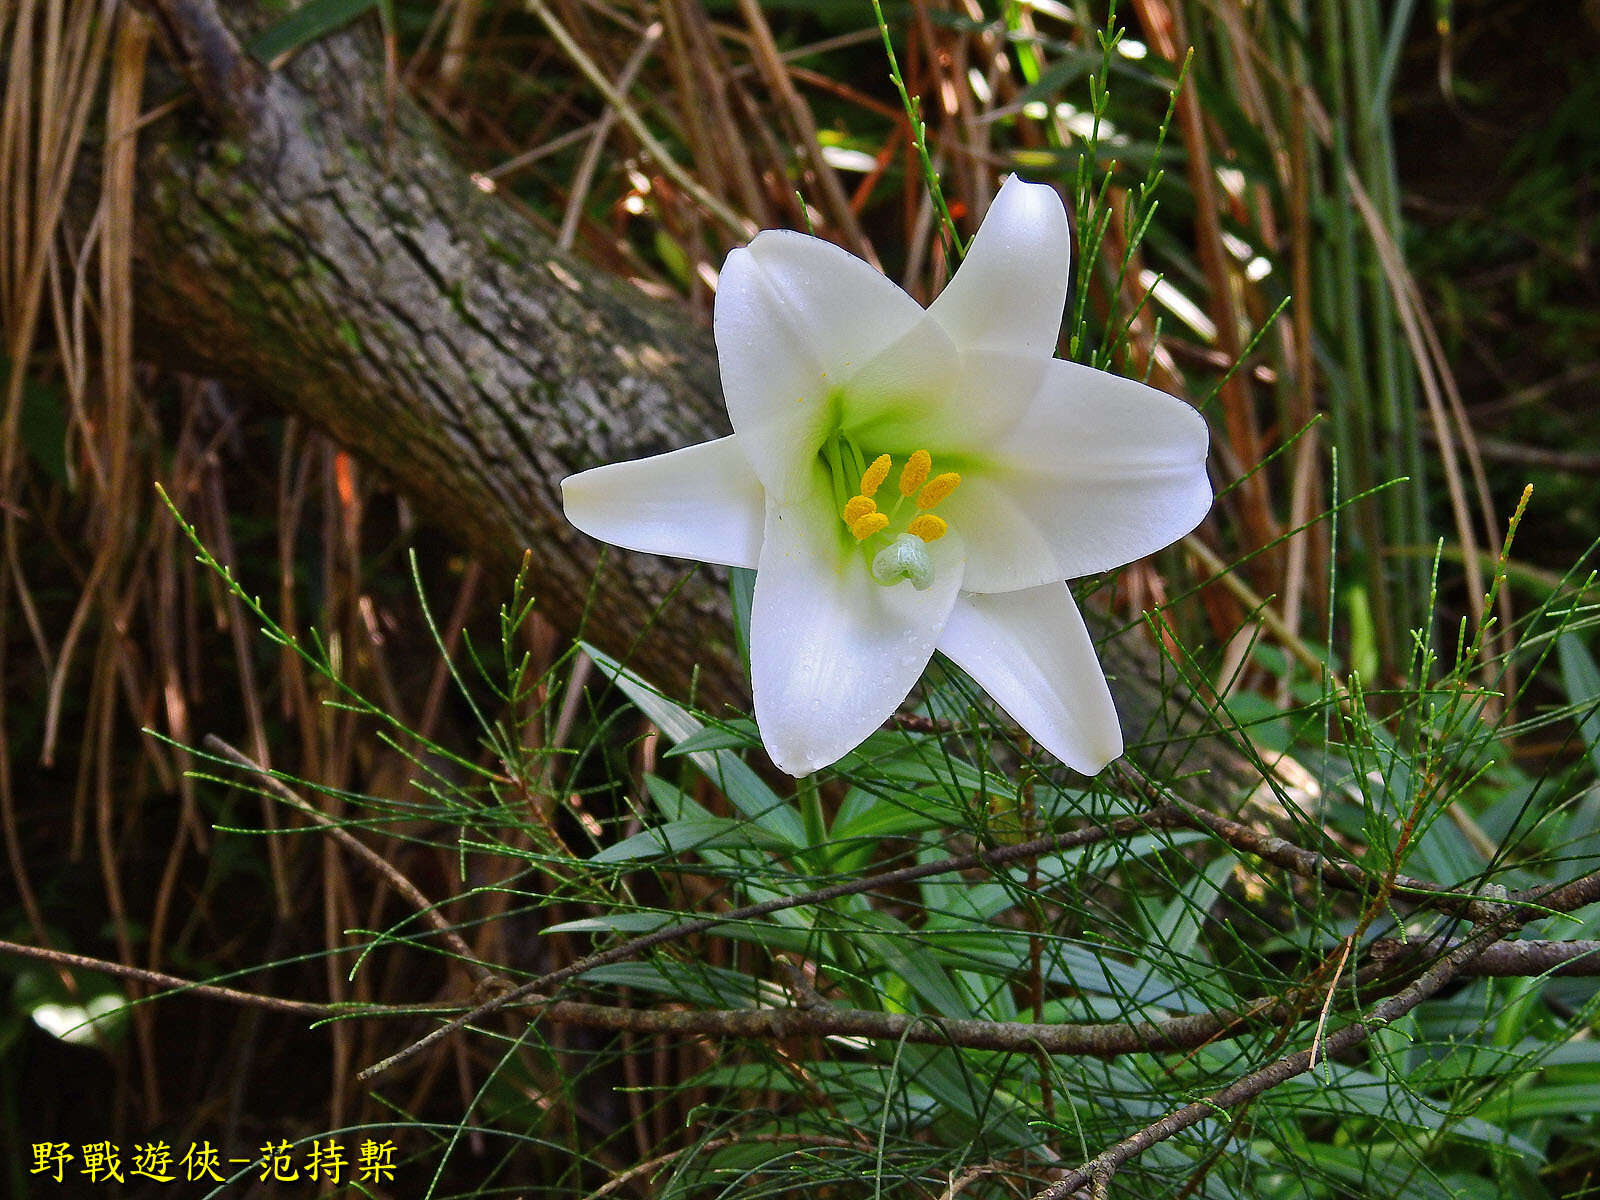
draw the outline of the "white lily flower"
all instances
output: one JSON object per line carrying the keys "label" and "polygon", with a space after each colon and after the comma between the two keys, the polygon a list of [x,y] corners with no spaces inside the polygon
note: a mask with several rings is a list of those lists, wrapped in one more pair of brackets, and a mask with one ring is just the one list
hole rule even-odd
{"label": "white lily flower", "polygon": [[749,647],[756,723],[774,764],[798,777],[839,760],[893,715],[937,649],[967,671],[1037,743],[1077,770],[1093,775],[1123,752],[1120,726],[1087,629],[1064,580],[1118,567],[1164,547],[1194,528],[1211,506],[1205,422],[1189,404],[1141,384],[1054,357],[1069,282],[1070,228],[1057,192],[1013,177],[1002,187],[955,277],[927,310],[877,270],[830,243],[790,231],[767,231],[727,256],[713,314],[722,382],[734,435],[650,458],[587,470],[562,482],[566,516],[583,532],[625,548],[756,569]]}

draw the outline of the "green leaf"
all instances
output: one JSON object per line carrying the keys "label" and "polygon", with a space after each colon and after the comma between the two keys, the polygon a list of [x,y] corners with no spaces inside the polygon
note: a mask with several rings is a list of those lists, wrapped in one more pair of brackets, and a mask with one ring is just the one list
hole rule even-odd
{"label": "green leaf", "polygon": [[712,816],[674,821],[648,829],[605,848],[590,858],[593,863],[618,863],[708,849],[765,849],[780,852],[788,848],[787,844],[746,821]]}
{"label": "green leaf", "polygon": [[247,44],[247,51],[260,62],[268,63],[340,28],[379,5],[382,0],[308,0],[282,19],[261,32]]}
{"label": "green leaf", "polygon": [[[1080,1001],[1095,995],[1111,998],[1116,1020],[1138,1015],[1141,1019],[1158,1019],[1174,1012],[1195,1013],[1208,1011],[1208,1004],[1145,962],[1123,963],[1098,946],[1051,937],[1045,940],[1042,966],[1047,982],[1076,990]],[[1024,969],[1030,957],[1029,935],[1023,930],[996,928],[960,931],[929,928],[920,932],[919,954],[965,971],[995,972],[1004,979]]]}
{"label": "green leaf", "polygon": [[1507,1091],[1483,1104],[1478,1111],[1486,1118],[1499,1121],[1506,1125],[1519,1125],[1537,1119],[1575,1120],[1600,1113],[1600,1084],[1575,1084],[1565,1083],[1554,1086],[1542,1086],[1520,1091]]}
{"label": "green leaf", "polygon": [[1226,856],[1214,862],[1171,901],[1156,922],[1155,940],[1165,953],[1177,958],[1189,957],[1195,949],[1205,926],[1212,920],[1210,911],[1221,897],[1225,885],[1232,874],[1236,865],[1232,856]]}
{"label": "green leaf", "polygon": [[676,923],[681,918],[676,914],[657,912],[621,912],[577,919],[545,927],[540,930],[541,934],[618,932],[633,934],[649,933]]}
{"label": "green leaf", "polygon": [[584,980],[588,985],[609,984],[667,996],[706,1008],[758,1008],[763,998],[770,1004],[783,1004],[784,996],[781,991],[741,973],[700,963],[686,964],[663,957],[647,962],[620,962],[599,966],[585,973]]}
{"label": "green leaf", "polygon": [[985,1078],[972,1073],[970,1063],[961,1053],[950,1048],[907,1043],[898,1048],[898,1070],[912,1087],[906,1089],[907,1099],[914,1101],[916,1091],[925,1092],[937,1102],[929,1114],[943,1120],[958,1116],[966,1124],[969,1137],[978,1135],[1016,1147],[1035,1146],[1044,1136],[1023,1119],[1025,1110],[1018,1097],[1003,1089],[1004,1077]]}
{"label": "green leaf", "polygon": [[750,666],[749,634],[756,574],[755,570],[734,567],[729,570],[729,586],[732,605],[734,629],[738,651],[747,674]]}
{"label": "green leaf", "polygon": [[1355,1186],[1359,1195],[1394,1197],[1403,1195],[1409,1200],[1460,1200],[1459,1193],[1447,1189],[1427,1174],[1417,1169],[1414,1150],[1391,1142],[1378,1143],[1364,1141],[1356,1146],[1337,1146],[1309,1143],[1302,1147],[1302,1152],[1313,1166]]}
{"label": "green leaf", "polygon": [[[18,431],[20,442],[29,455],[53,481],[63,486],[69,485],[66,458],[66,443],[68,428],[68,401],[59,388],[26,377],[22,384],[22,404]],[[0,354],[0,378],[9,377],[11,370],[11,360]]]}
{"label": "green leaf", "polygon": [[760,744],[753,721],[737,720],[724,725],[707,726],[700,733],[692,735],[664,752],[663,757],[685,756],[703,751],[724,749],[741,750],[751,748]]}
{"label": "green leaf", "polygon": [[1579,713],[1575,716],[1579,733],[1596,767],[1600,771],[1600,667],[1575,634],[1562,633],[1556,642],[1562,680],[1569,702]]}
{"label": "green leaf", "polygon": [[1501,1151],[1540,1160],[1544,1157],[1536,1146],[1484,1118],[1502,1118],[1507,1114],[1504,1105],[1492,1099],[1477,1109],[1483,1117],[1462,1115],[1439,1109],[1424,1099],[1398,1090],[1395,1080],[1343,1064],[1323,1062],[1314,1073],[1291,1078],[1268,1103],[1293,1112],[1297,1119],[1309,1112],[1344,1118],[1358,1116],[1376,1119],[1391,1128],[1398,1126],[1424,1130],[1462,1141],[1479,1143]]}
{"label": "green leaf", "polygon": [[988,772],[946,753],[936,739],[899,732],[880,731],[871,735],[839,763],[838,772],[876,781],[891,781],[901,784],[942,786],[953,798],[970,796],[975,793],[1014,801],[1015,787],[1002,776]]}
{"label": "green leaf", "polygon": [[885,837],[899,837],[964,824],[964,813],[949,801],[940,790],[924,789],[904,794],[881,795],[860,787],[850,790],[841,804],[831,829],[832,840],[839,844],[861,841],[871,843]]}
{"label": "green leaf", "polygon": [[[707,750],[688,753],[692,764],[722,791],[732,805],[790,847],[803,849],[808,843],[799,815],[768,788],[744,761],[729,750]],[[681,706],[667,698],[618,661],[587,642],[583,647],[599,668],[673,743],[680,743],[704,732],[706,727]]]}
{"label": "green leaf", "polygon": [[[727,875],[746,899],[755,902],[768,900],[777,895],[794,895],[810,885],[805,880],[790,873],[759,847],[766,844],[780,851],[793,851],[788,842],[769,840],[777,836],[739,822],[746,833],[743,844],[720,843],[716,846],[702,844],[695,848],[701,859],[708,865]],[[645,780],[647,791],[656,808],[668,822],[728,820],[717,818],[676,785],[658,776],[647,774]],[[810,925],[809,910],[802,908],[777,912],[772,919],[795,928]]]}
{"label": "green leaf", "polygon": [[[1140,835],[1126,839],[1114,849],[1114,862],[1120,865],[1203,840],[1205,835],[1192,832],[1165,832],[1160,834]],[[1043,880],[1058,880],[1069,876],[1079,868],[1079,860],[1099,856],[1110,857],[1112,853],[1104,843],[1092,843],[1055,854],[1041,856],[1037,861],[1037,876]],[[1009,868],[1006,873],[1017,886],[1025,886],[1031,874],[1027,866]]]}
{"label": "green leaf", "polygon": [[964,1018],[974,1016],[973,1007],[955,986],[945,969],[910,938],[907,927],[889,914],[868,910],[851,914],[854,920],[878,930],[852,930],[851,938],[867,961],[884,968],[905,982],[932,1011],[942,1016]]}
{"label": "green leaf", "polygon": [[[631,934],[647,934],[684,921],[697,919],[697,913],[629,912],[583,918],[551,926],[540,931],[544,935],[559,933],[596,933],[613,932]],[[718,924],[714,931],[715,935],[760,946],[770,951],[782,951],[809,955],[815,951],[815,934],[807,928],[788,927],[769,921]]]}

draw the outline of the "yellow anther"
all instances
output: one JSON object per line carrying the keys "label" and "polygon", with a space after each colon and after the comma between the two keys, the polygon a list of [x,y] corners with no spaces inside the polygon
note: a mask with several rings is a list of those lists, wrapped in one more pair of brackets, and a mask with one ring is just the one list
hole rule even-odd
{"label": "yellow anther", "polygon": [[887,454],[881,454],[868,466],[861,478],[859,491],[862,497],[871,497],[886,479],[892,466],[892,458]]}
{"label": "yellow anther", "polygon": [[951,494],[961,482],[961,476],[955,472],[944,472],[935,477],[922,487],[916,498],[918,508],[926,510],[934,507]]}
{"label": "yellow anther", "polygon": [[874,501],[866,495],[857,495],[847,502],[842,511],[843,519],[847,526],[852,526],[861,517],[876,511],[876,506]]}
{"label": "yellow anther", "polygon": [[907,532],[915,536],[925,543],[937,541],[947,533],[947,523],[939,516],[929,513],[923,513],[912,519],[907,528]]}
{"label": "yellow anther", "polygon": [[862,541],[884,529],[890,523],[887,515],[880,512],[873,511],[859,517],[849,525],[850,531],[858,541]]}
{"label": "yellow anther", "polygon": [[919,449],[910,456],[902,470],[898,486],[902,495],[908,497],[917,492],[927,478],[931,467],[931,456],[927,450]]}

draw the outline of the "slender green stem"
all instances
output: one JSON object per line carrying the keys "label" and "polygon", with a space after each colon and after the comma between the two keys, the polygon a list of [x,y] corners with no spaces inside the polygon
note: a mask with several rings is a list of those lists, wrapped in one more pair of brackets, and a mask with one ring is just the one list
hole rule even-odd
{"label": "slender green stem", "polygon": [[[841,922],[850,923],[849,900],[841,896],[828,899],[817,905],[816,927],[827,948],[829,960],[841,970],[840,981],[857,1004],[868,1007],[876,1005],[878,995],[867,981],[866,967],[850,934],[840,925],[828,920],[823,914],[831,914]],[[829,853],[830,839],[827,820],[822,805],[818,776],[814,773],[797,779],[797,795],[802,821],[810,847],[807,859],[812,870],[820,877],[826,877],[833,869]]]}
{"label": "slender green stem", "polygon": [[842,510],[851,494],[847,489],[845,470],[839,436],[835,435],[824,444],[823,451],[826,463],[830,474],[836,510]]}
{"label": "slender green stem", "polygon": [[[802,820],[809,843],[814,851],[821,851],[826,847],[828,839],[827,823],[822,808],[817,777],[814,773],[801,777],[797,782],[797,792]],[[824,869],[826,864],[818,863],[818,869]]]}
{"label": "slender green stem", "polygon": [[964,253],[964,247],[952,216],[943,197],[941,184],[927,148],[926,128],[920,114],[920,101],[910,95],[899,67],[888,25],[879,0],[872,0],[873,10],[889,64],[891,78],[900,96],[908,122],[909,132],[919,156],[931,198],[940,216],[941,227],[948,241],[950,260],[958,264]]}

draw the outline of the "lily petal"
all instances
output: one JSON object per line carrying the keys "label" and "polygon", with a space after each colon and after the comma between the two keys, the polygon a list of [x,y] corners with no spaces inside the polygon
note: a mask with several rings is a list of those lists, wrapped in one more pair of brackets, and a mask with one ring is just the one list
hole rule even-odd
{"label": "lily petal", "polygon": [[927,591],[916,591],[908,581],[885,588],[872,580],[855,547],[843,536],[822,480],[799,505],[769,504],[751,616],[751,666],[756,722],[770,757],[779,768],[798,777],[833,763],[853,749],[890,716],[922,674],[956,599],[961,579],[961,541],[953,533],[927,547],[934,562],[934,582]]}
{"label": "lily petal", "polygon": [[856,377],[849,390],[843,427],[858,441],[898,456],[926,448],[939,462],[954,465],[989,453],[987,449],[1024,419],[1043,385],[1050,359],[1041,356],[989,349],[958,353],[940,324],[929,318],[883,352]]}
{"label": "lily petal", "polygon": [[962,595],[939,639],[939,650],[965,670],[1033,739],[1068,766],[1092,776],[1123,752],[1123,740],[1113,701],[1082,616],[1064,582],[996,595]]}
{"label": "lily petal", "polygon": [[835,421],[839,392],[852,376],[925,319],[925,311],[892,281],[860,259],[825,241],[790,231],[761,232],[747,247],[729,254],[719,278],[713,321],[724,395],[735,433],[744,439],[751,467],[780,503],[794,503],[809,485],[810,465]]}
{"label": "lily petal", "polygon": [[1142,384],[1071,362],[1053,360],[1026,414],[992,447],[991,469],[968,477],[941,510],[965,531],[969,545],[965,589],[976,592],[1010,591],[1113,569],[1165,547],[1193,529],[1209,509],[1213,495],[1205,467],[1209,435],[1203,417],[1187,403]]}
{"label": "lily petal", "polygon": [[1048,185],[1026,183],[1013,174],[997,194],[959,269],[928,310],[962,348],[1020,351],[1047,358],[1056,352],[1070,278],[1072,236],[1062,198]]}
{"label": "lily petal", "polygon": [[563,506],[568,520],[589,536],[629,549],[740,567],[756,567],[760,556],[765,495],[735,435],[644,459],[602,466],[569,477],[562,482]]}

